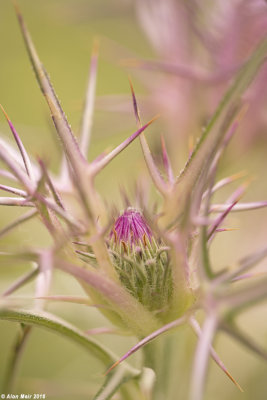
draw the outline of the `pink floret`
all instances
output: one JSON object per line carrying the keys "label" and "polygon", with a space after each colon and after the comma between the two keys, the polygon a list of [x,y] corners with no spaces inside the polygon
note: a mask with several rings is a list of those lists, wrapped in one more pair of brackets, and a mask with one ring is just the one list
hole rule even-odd
{"label": "pink floret", "polygon": [[144,234],[150,241],[152,235],[151,231],[147,223],[141,213],[135,209],[129,207],[123,214],[119,216],[115,223],[113,231],[111,233],[111,237],[115,236],[115,239],[120,242],[124,241],[123,242],[131,244],[138,244],[140,240],[144,240]]}

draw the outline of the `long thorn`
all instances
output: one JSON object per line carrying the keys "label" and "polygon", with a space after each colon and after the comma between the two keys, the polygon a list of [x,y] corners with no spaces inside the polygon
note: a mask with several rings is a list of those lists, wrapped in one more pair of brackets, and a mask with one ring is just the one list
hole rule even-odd
{"label": "long thorn", "polygon": [[117,361],[106,371],[105,376],[109,373],[117,366],[131,355],[144,346],[162,334],[185,323],[187,319],[187,316],[184,316],[180,318],[165,325],[159,329],[155,331],[143,339],[134,346]]}
{"label": "long thorn", "polygon": [[30,179],[34,180],[34,176],[31,164],[30,159],[22,142],[16,130],[8,116],[4,109],[2,105],[0,103],[0,108],[1,108],[4,114],[6,119],[13,134],[14,138],[16,142],[22,158],[26,171]]}
{"label": "long thorn", "polygon": [[[243,391],[243,390],[236,380],[235,380],[227,369],[223,362],[222,362],[220,358],[212,346],[210,348],[211,356],[216,363],[222,370],[230,379],[236,386],[242,393]],[[201,329],[199,325],[197,320],[193,317],[190,317],[190,324],[194,331],[198,337],[201,335]]]}
{"label": "long thorn", "polygon": [[99,172],[111,161],[131,143],[151,124],[159,117],[157,116],[156,116],[139,129],[113,150],[108,154],[97,162],[95,160],[91,166],[91,170],[93,175],[95,175]]}
{"label": "long thorn", "polygon": [[8,192],[12,193],[21,197],[27,197],[27,192],[24,191],[19,189],[4,185],[0,184],[0,189]]}
{"label": "long thorn", "polygon": [[[140,141],[143,153],[148,170],[153,181],[157,189],[163,194],[165,194],[167,189],[166,185],[160,174],[156,165],[153,159],[149,146],[145,137],[143,133],[141,133],[140,137]],[[138,107],[137,101],[134,90],[133,85],[130,79],[129,77],[129,79],[132,96],[133,105],[135,117],[136,117],[137,125],[140,129],[142,126],[142,124]]]}
{"label": "long thorn", "polygon": [[90,144],[92,125],[94,109],[95,98],[96,88],[97,70],[98,62],[98,57],[99,41],[95,39],[92,52],[91,59],[91,63],[89,72],[89,76],[87,89],[84,108],[81,128],[80,133],[80,148],[82,153],[86,158],[88,150]]}

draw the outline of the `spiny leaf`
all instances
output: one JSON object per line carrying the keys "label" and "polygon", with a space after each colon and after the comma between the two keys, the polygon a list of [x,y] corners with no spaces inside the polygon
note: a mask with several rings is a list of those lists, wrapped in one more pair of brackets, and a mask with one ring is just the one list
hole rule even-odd
{"label": "spiny leaf", "polygon": [[0,106],[6,118],[10,128],[12,132],[16,142],[22,158],[24,163],[25,168],[27,173],[30,178],[30,179],[34,180],[34,176],[31,164],[30,159],[26,150],[14,126],[10,120],[2,105],[0,103]]}
{"label": "spiny leaf", "polygon": [[69,124],[56,95],[45,70],[40,60],[35,48],[20,11],[17,6],[15,8],[21,30],[29,56],[38,82],[51,111],[52,117],[59,136],[63,144],[65,152],[75,172],[79,174],[79,173],[85,164],[85,159],[81,153],[76,140],[72,132]]}
{"label": "spiny leaf", "polygon": [[139,342],[128,351],[106,371],[106,374],[108,374],[117,366],[123,361],[129,357],[138,350],[159,336],[164,333],[185,323],[187,319],[187,316],[184,316],[180,318],[165,325],[159,329],[147,336]]}
{"label": "spiny leaf", "polygon": [[[191,157],[182,172],[177,182],[177,196],[180,197],[182,192],[184,201],[185,201],[195,185],[200,173],[210,162],[227,131],[227,127],[231,121],[237,105],[241,96],[254,78],[265,59],[267,48],[267,39],[264,39],[238,74],[232,85],[225,95],[203,133],[194,150]],[[181,209],[183,208],[183,204],[181,204]]]}
{"label": "spiny leaf", "polygon": [[95,356],[106,365],[112,362],[116,359],[114,355],[102,345],[98,343],[94,340],[90,338],[84,333],[67,322],[49,313],[45,312],[39,312],[19,310],[10,310],[0,309],[0,320],[7,320],[13,322],[17,322],[44,328],[48,329],[68,338],[81,345]]}
{"label": "spiny leaf", "polygon": [[[106,366],[107,365],[114,362],[117,358],[111,351],[105,348],[105,346],[99,343],[69,323],[49,313],[42,311],[41,312],[18,310],[8,310],[0,308],[0,320],[6,320],[47,329],[71,340],[80,345],[92,354]],[[123,366],[125,375],[132,377],[140,375],[140,371],[127,364]]]}

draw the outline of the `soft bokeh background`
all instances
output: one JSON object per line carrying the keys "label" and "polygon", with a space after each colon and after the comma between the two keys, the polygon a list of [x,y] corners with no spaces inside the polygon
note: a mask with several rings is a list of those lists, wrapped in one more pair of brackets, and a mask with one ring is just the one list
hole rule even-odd
{"label": "soft bokeh background", "polygon": [[[152,148],[157,152],[160,134],[164,134],[178,173],[187,157],[189,136],[198,137],[203,124],[215,107],[219,96],[214,88],[205,112],[198,116],[197,111],[203,108],[202,96],[206,96],[205,85],[198,88],[194,97],[194,84],[189,88],[175,78],[167,76],[150,71],[129,70],[121,66],[123,60],[137,56],[146,59],[163,57],[159,50],[153,47],[140,22],[141,7],[137,10],[138,2],[127,0],[20,0],[21,8],[42,60],[50,76],[74,132],[78,133],[92,45],[95,36],[100,37],[100,55],[97,88],[97,95],[92,142],[88,157],[92,158],[108,147],[113,147],[135,130],[135,120],[131,108],[131,99],[127,75],[130,71],[141,107],[144,122],[160,111],[163,118],[149,130],[148,135]],[[28,60],[11,2],[7,0],[0,0],[0,100],[20,134],[26,147],[34,157],[38,155],[46,159],[54,172],[58,171],[61,153],[45,102],[40,92]],[[77,346],[48,332],[35,329],[28,343],[21,361],[16,388],[18,393],[46,393],[49,399],[78,399],[90,398],[103,378],[101,365]],[[245,394],[240,394],[215,365],[211,363],[206,399],[267,399],[266,364],[220,333],[216,343],[218,352],[234,376],[245,390]],[[261,200],[267,198],[266,170],[267,141],[264,121],[256,125],[260,115],[251,113],[238,132],[220,167],[219,176],[222,177],[245,169],[254,179],[244,200]],[[214,264],[218,267],[229,265],[242,256],[266,244],[267,226],[266,209],[242,214],[235,214],[228,219],[228,226],[239,229],[222,235],[215,241],[212,253]],[[137,177],[141,175],[148,187],[147,176],[138,141],[115,160],[98,178],[98,188],[110,205],[114,203],[121,209],[120,186],[124,186],[132,193]],[[189,330],[185,329],[173,334],[173,338],[177,341],[177,365],[171,366],[175,369],[180,392],[179,398],[183,398],[187,386],[195,339]],[[111,325],[99,313],[84,306],[49,304],[47,309],[84,329]],[[26,223],[15,232],[1,239],[0,250],[25,247],[34,243],[44,247],[51,241],[38,222]],[[266,303],[254,308],[240,316],[240,325],[266,348],[267,344]],[[3,378],[8,354],[18,329],[13,323],[0,322],[0,384]],[[81,287],[72,279],[56,271],[50,293],[82,295]],[[0,265],[0,289],[4,290],[13,280],[30,267],[23,263],[19,265]],[[103,335],[98,338],[120,355],[136,342],[135,338],[119,337],[112,335]],[[0,214],[2,227],[22,212],[13,208],[3,207]],[[0,130],[6,139],[11,136],[4,118],[0,116]],[[18,293],[22,295],[32,295],[35,287],[31,283]],[[187,46],[188,36],[177,36],[178,48]],[[217,201],[225,199],[233,187],[218,194]],[[218,85],[218,93],[222,93],[228,84],[227,80]],[[187,126],[183,107],[194,122]],[[141,354],[133,356],[131,362],[138,366]],[[246,130],[248,126],[256,127],[251,138]],[[168,114],[169,105],[175,110],[177,100],[177,112]],[[266,262],[259,266],[258,270],[266,270]],[[203,66],[207,66],[208,60],[203,56]],[[179,99],[172,95],[179,90]],[[151,13],[151,22],[156,22]],[[204,7],[210,7],[207,0]],[[235,33],[242,35],[241,29]],[[244,36],[243,43],[249,40]],[[178,399],[177,391],[173,398]],[[188,21],[184,19],[185,28]],[[176,61],[174,56],[169,60]]]}

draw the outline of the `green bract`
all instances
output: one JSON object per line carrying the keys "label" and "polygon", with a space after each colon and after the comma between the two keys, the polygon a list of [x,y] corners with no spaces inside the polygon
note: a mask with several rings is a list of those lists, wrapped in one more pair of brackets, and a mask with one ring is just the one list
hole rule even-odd
{"label": "green bract", "polygon": [[156,240],[145,220],[137,210],[130,208],[125,211],[117,220],[114,225],[110,240],[110,251],[112,255],[112,261],[122,283],[135,298],[148,309],[156,314],[160,318],[164,316],[170,304],[172,297],[173,287],[170,262],[166,246]]}

